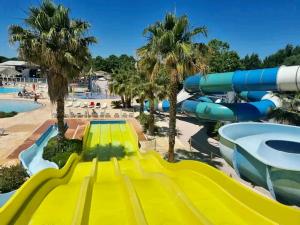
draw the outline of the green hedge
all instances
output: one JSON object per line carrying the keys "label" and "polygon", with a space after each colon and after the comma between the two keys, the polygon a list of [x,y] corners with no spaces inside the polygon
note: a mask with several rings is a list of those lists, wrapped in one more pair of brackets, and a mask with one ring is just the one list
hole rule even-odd
{"label": "green hedge", "polygon": [[12,117],[18,114],[18,113],[14,111],[10,112],[2,112],[1,110],[0,114],[0,118]]}
{"label": "green hedge", "polygon": [[9,167],[0,167],[0,193],[6,193],[17,189],[28,179],[28,175],[23,167],[19,164],[17,165],[13,165]]}
{"label": "green hedge", "polygon": [[64,166],[68,159],[71,154],[74,153],[80,154],[82,151],[82,142],[83,141],[74,139],[70,140],[66,139],[61,143],[58,143],[56,137],[54,137],[49,140],[48,144],[44,148],[43,154],[43,158],[48,160],[54,162],[61,168]]}

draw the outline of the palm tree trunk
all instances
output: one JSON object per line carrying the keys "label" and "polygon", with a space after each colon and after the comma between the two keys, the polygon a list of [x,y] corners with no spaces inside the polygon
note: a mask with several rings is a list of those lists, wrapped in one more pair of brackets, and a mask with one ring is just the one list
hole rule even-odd
{"label": "palm tree trunk", "polygon": [[121,97],[122,107],[125,108],[125,103],[124,96],[122,94]]}
{"label": "palm tree trunk", "polygon": [[139,115],[143,114],[144,112],[144,101],[145,99],[144,98],[140,98],[140,104]]}
{"label": "palm tree trunk", "polygon": [[150,100],[149,98],[150,103],[150,107],[149,122],[149,135],[153,136],[154,134],[154,119],[155,121],[154,117],[155,109],[154,97],[152,94]]}
{"label": "palm tree trunk", "polygon": [[64,115],[64,99],[63,97],[59,97],[57,100],[57,119],[58,129],[58,133],[57,138],[59,142],[65,138],[65,132]]}
{"label": "palm tree trunk", "polygon": [[127,108],[131,108],[131,97],[128,97],[126,101]]}
{"label": "palm tree trunk", "polygon": [[170,162],[174,161],[174,151],[176,132],[176,114],[177,96],[177,92],[178,86],[176,78],[173,77],[177,75],[173,75],[171,79],[169,97],[170,104],[169,115],[169,144],[168,157],[168,161]]}

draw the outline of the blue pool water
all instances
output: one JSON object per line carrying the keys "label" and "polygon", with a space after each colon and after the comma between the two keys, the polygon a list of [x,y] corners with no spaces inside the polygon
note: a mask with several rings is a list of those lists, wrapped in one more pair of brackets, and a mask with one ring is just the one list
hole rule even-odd
{"label": "blue pool water", "polygon": [[34,103],[32,99],[32,101],[16,100],[4,100],[0,99],[0,112],[13,112],[11,111],[20,112],[25,112],[34,110],[41,107],[43,105],[36,103]]}
{"label": "blue pool water", "polygon": [[19,88],[10,88],[0,87],[0,94],[9,93],[16,93],[20,91],[22,90]]}

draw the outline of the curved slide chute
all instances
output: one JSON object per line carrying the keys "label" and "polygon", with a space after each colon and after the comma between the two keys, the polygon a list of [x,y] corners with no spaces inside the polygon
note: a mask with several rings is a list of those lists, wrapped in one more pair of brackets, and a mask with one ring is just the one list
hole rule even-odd
{"label": "curved slide chute", "polygon": [[[168,163],[161,159],[158,153],[152,152],[143,155],[132,156],[119,161],[114,158],[110,161],[78,162],[78,157],[73,155],[62,170],[47,169],[30,178],[24,185],[0,211],[1,224],[29,224],[33,225],[38,224],[66,225],[73,224],[129,224],[144,225],[173,224],[200,224],[204,225],[221,224],[249,224],[266,225],[270,224],[293,225],[300,225],[300,211],[283,205],[254,192],[211,166],[194,161],[184,161],[174,164]],[[161,209],[169,209],[167,213]]]}
{"label": "curved slide chute", "polygon": [[182,111],[190,115],[198,118],[210,120],[233,121],[253,121],[263,119],[274,109],[281,106],[280,98],[267,91],[300,91],[300,66],[283,66],[279,68],[274,68],[251,70],[240,71],[224,73],[209,74],[206,76],[197,75],[189,77],[185,80],[184,87],[185,90],[190,93],[197,93],[206,94],[220,92],[226,92],[233,91],[237,93],[243,98],[253,102],[243,103],[224,103],[218,104],[207,102],[200,102],[189,100],[184,101],[182,105]]}
{"label": "curved slide chute", "polygon": [[[145,225],[171,224],[208,225],[216,224],[263,225],[273,224],[290,225],[300,225],[300,211],[281,204],[265,197],[255,192],[234,180],[220,171],[206,164],[194,161],[182,161],[178,163],[169,163],[165,161],[155,151],[144,154],[137,152],[120,160],[113,158],[109,161],[99,161],[95,159],[91,162],[80,162],[80,157],[74,154],[69,159],[65,167],[59,170],[51,168],[43,170],[29,179],[25,183],[0,210],[0,225],[37,224],[65,225],[74,224],[122,224]],[[88,128],[84,140],[85,151],[89,151],[95,147],[108,144],[113,147],[117,140],[110,140],[112,143],[104,143],[100,136],[110,132],[123,132],[122,127],[126,128],[126,132],[130,132],[130,127],[126,125],[99,123],[95,122]],[[137,146],[137,140],[132,132],[132,138],[128,140],[120,140],[121,144],[126,145],[121,141],[131,141],[133,146]]]}

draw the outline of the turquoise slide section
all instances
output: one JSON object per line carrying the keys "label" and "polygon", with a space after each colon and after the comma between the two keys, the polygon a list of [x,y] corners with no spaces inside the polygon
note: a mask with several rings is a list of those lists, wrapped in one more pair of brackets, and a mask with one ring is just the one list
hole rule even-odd
{"label": "turquoise slide section", "polygon": [[183,112],[191,116],[201,119],[216,121],[229,121],[233,122],[242,121],[257,121],[266,118],[267,116],[272,110],[281,105],[279,98],[266,91],[268,90],[277,90],[277,78],[278,68],[270,68],[268,69],[263,69],[243,71],[209,74],[205,76],[197,75],[189,77],[184,81],[184,88],[187,92],[196,94],[199,93],[203,95],[224,92],[234,91],[243,99],[251,102],[241,103],[218,103],[189,100],[184,101],[181,108]]}

